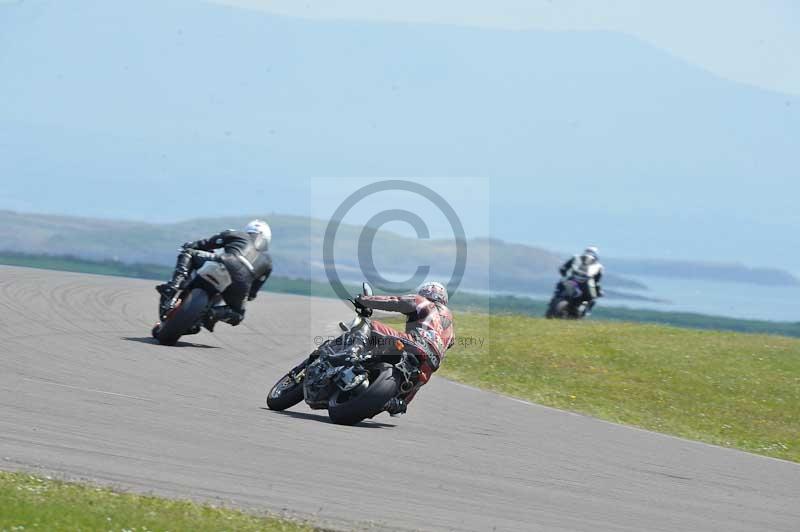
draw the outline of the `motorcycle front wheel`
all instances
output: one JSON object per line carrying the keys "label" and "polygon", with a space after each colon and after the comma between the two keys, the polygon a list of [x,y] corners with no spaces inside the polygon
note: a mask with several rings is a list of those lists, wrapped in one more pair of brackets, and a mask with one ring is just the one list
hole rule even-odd
{"label": "motorcycle front wheel", "polygon": [[380,364],[370,371],[370,383],[365,389],[360,387],[353,391],[345,392],[337,388],[329,400],[328,411],[329,417],[333,423],[344,425],[354,425],[366,419],[371,418],[385,410],[386,405],[390,400],[398,395],[400,382],[397,370],[389,364]]}
{"label": "motorcycle front wheel", "polygon": [[549,302],[547,308],[545,315],[545,318],[552,319],[556,317],[556,305],[558,301],[555,295]]}
{"label": "motorcycle front wheel", "polygon": [[557,302],[554,306],[553,317],[561,319],[568,319],[571,317],[570,308],[570,303],[566,300],[562,299]]}
{"label": "motorcycle front wheel", "polygon": [[267,397],[267,405],[269,409],[277,411],[282,411],[292,407],[304,400],[303,383],[302,379],[298,382],[292,375],[292,371],[283,376],[269,391]]}

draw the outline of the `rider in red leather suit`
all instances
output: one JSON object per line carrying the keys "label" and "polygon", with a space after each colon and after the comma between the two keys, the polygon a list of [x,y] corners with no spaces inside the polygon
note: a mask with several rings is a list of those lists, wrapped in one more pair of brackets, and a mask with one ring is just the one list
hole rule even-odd
{"label": "rider in red leather suit", "polygon": [[404,333],[378,321],[372,321],[372,337],[370,341],[379,345],[392,345],[398,340],[405,344],[406,350],[414,354],[420,361],[420,373],[416,387],[388,410],[393,414],[404,413],[407,403],[411,401],[419,389],[430,380],[431,374],[438,369],[448,350],[454,343],[455,338],[452,313],[447,306],[448,300],[447,292],[443,284],[430,282],[421,286],[417,294],[401,296],[359,296],[356,300],[356,304],[371,309],[402,313],[408,317]]}

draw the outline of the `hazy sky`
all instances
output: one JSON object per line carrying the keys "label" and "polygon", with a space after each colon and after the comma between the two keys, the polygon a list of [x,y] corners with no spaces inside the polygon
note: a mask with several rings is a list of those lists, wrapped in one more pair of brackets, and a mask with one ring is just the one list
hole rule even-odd
{"label": "hazy sky", "polygon": [[642,39],[725,78],[791,94],[800,94],[800,3],[796,0],[611,0],[446,0],[210,0],[218,3],[263,9],[270,12],[304,17],[426,22],[513,29],[568,30],[602,30],[622,32]]}
{"label": "hazy sky", "polygon": [[[693,23],[668,24],[681,18],[678,11],[638,13],[617,2],[614,9],[577,9],[575,2],[560,0],[557,11],[538,2],[510,3],[492,13],[450,1],[428,9],[415,0],[385,4],[328,0],[323,4],[268,4],[275,9],[258,11],[198,0],[141,0],[122,2],[99,0],[0,0],[0,173],[7,177],[0,192],[0,209],[161,221],[246,213],[308,214],[311,179],[374,178],[460,178],[464,176],[492,179],[490,194],[465,194],[490,211],[488,232],[485,214],[464,221],[473,236],[491,236],[567,252],[595,242],[610,256],[739,260],[755,265],[800,264],[800,249],[792,246],[800,220],[795,199],[800,193],[800,97],[767,91],[719,76],[630,33],[663,33],[696,54],[718,51],[722,63],[744,69],[770,63],[753,52],[733,50],[721,36],[736,34],[734,21],[723,27],[710,21],[708,1]],[[768,24],[745,10],[734,11],[740,26],[778,38],[796,8],[774,3],[784,14]],[[221,182],[246,192],[236,202],[219,201]],[[460,203],[462,187],[450,186],[447,196]],[[172,201],[188,191],[192,201]],[[525,33],[496,29],[530,27]],[[541,31],[545,28],[593,31]]]}

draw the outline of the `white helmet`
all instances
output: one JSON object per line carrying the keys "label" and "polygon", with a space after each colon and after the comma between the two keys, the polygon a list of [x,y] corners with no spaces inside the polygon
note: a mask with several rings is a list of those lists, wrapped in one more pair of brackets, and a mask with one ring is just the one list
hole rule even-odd
{"label": "white helmet", "polygon": [[418,289],[418,295],[422,296],[436,303],[440,303],[444,305],[448,305],[448,294],[445,286],[441,283],[433,281],[422,283]]}
{"label": "white helmet", "polygon": [[598,248],[594,246],[590,246],[585,249],[581,257],[584,264],[588,264],[596,262],[599,260],[599,252]]}
{"label": "white helmet", "polygon": [[256,219],[251,221],[247,224],[245,228],[245,232],[253,234],[258,234],[262,236],[266,242],[268,247],[271,242],[272,237],[272,233],[271,229],[269,225],[266,221]]}

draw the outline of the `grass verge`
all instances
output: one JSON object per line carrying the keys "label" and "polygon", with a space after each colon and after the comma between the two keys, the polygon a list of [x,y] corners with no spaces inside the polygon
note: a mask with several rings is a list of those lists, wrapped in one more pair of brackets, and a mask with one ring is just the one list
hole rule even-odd
{"label": "grass verge", "polygon": [[104,488],[58,481],[22,473],[0,472],[0,531],[44,530],[59,531],[93,530],[130,532],[165,531],[223,531],[310,532],[313,528],[289,521],[270,517],[260,517],[233,510],[217,508],[185,501],[179,501],[112,491]]}
{"label": "grass verge", "polygon": [[[800,462],[800,340],[776,336],[690,330],[663,326],[608,322],[547,320],[520,316],[491,316],[458,312],[456,326],[461,342],[451,350],[440,374],[445,377],[542,404],[588,414],[595,417],[701,441]],[[477,340],[472,346],[462,342],[469,338]]]}

